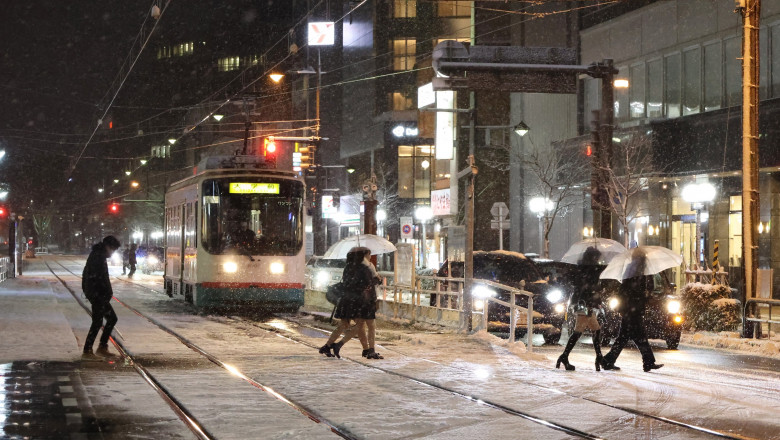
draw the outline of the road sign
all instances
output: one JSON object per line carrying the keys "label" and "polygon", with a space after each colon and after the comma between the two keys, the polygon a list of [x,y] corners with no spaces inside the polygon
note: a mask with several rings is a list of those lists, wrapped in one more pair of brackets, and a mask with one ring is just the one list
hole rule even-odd
{"label": "road sign", "polygon": [[508,220],[491,220],[491,229],[502,230],[508,230],[510,227],[510,221]]}
{"label": "road sign", "polygon": [[491,215],[492,215],[498,220],[502,220],[506,218],[509,213],[509,210],[507,206],[504,202],[497,202],[493,204],[493,205],[490,211]]}
{"label": "road sign", "polygon": [[399,221],[401,226],[401,238],[413,238],[413,217],[400,217]]}

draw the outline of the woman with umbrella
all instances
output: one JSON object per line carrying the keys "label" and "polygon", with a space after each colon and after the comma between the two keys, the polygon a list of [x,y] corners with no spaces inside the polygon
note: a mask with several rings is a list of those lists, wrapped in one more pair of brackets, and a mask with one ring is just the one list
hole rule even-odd
{"label": "woman with umbrella", "polygon": [[[374,323],[376,310],[376,292],[374,288],[380,281],[372,263],[366,259],[371,255],[371,250],[364,247],[354,247],[347,253],[347,263],[343,272],[342,282],[346,292],[336,307],[334,316],[341,320],[338,326],[332,333],[325,345],[320,348],[319,352],[328,356],[340,357],[339,353],[342,346],[357,333],[363,348],[363,356],[372,359],[382,359],[382,356],[375,352],[373,345],[375,329]],[[334,342],[346,330],[343,338],[339,343]],[[356,325],[348,330],[350,323],[354,318]]]}
{"label": "woman with umbrella", "polygon": [[621,267],[618,277],[623,279],[619,292],[624,301],[620,301],[623,305],[621,312],[622,316],[620,331],[610,351],[602,360],[602,366],[607,370],[619,370],[615,363],[623,348],[629,340],[634,341],[642,356],[643,368],[645,372],[663,367],[663,364],[656,364],[654,356],[646,335],[644,316],[648,297],[653,288],[653,278],[654,268],[650,267],[646,248],[638,247],[628,252],[630,259],[626,258],[621,261],[617,258],[613,260],[601,276],[601,278],[611,277],[612,268]]}
{"label": "woman with umbrella", "polygon": [[597,317],[602,302],[599,281],[600,269],[598,265],[602,253],[595,247],[588,247],[578,263],[579,274],[580,278],[577,289],[572,296],[570,303],[576,316],[574,330],[570,336],[563,354],[557,359],[556,368],[560,368],[561,362],[567,371],[575,370],[575,366],[568,363],[568,356],[583,332],[590,329],[593,333],[593,344],[596,355],[595,368],[598,372],[602,362],[600,327]]}

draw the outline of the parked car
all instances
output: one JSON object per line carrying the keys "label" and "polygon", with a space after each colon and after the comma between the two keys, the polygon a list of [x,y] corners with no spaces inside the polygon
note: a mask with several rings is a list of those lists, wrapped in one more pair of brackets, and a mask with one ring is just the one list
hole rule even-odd
{"label": "parked car", "polygon": [[[499,251],[475,251],[474,256],[474,278],[485,279],[516,288],[521,288],[521,281],[525,281],[524,290],[533,293],[533,309],[538,314],[534,319],[534,332],[542,334],[546,343],[555,344],[560,339],[564,318],[566,300],[563,290],[559,287],[547,282],[532,260],[517,252]],[[488,309],[489,329],[508,331],[509,319],[509,308],[491,302]],[[504,301],[509,301],[509,293],[477,284],[474,292],[475,302],[487,295],[494,296]],[[449,277],[449,267],[454,277],[463,277],[463,262],[445,262],[437,273],[438,277]],[[523,326],[516,329],[519,337],[525,333],[525,320],[522,316],[517,323]],[[516,298],[516,304],[527,307],[527,296],[521,295]],[[432,295],[431,306],[436,304],[436,295]]]}
{"label": "parked car", "polygon": [[312,256],[307,263],[305,271],[305,275],[306,289],[321,291],[326,291],[327,287],[340,281],[343,273],[343,270],[346,265],[346,259],[324,259],[318,256]]}
{"label": "parked car", "polygon": [[136,251],[137,268],[144,274],[150,274],[154,272],[162,272],[164,269],[164,257],[165,253],[163,248],[151,246],[150,247],[140,246]]}

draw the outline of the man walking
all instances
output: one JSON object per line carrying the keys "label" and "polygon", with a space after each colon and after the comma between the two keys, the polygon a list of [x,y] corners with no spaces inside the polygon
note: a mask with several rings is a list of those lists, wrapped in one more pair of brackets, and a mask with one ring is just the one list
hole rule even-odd
{"label": "man walking", "polygon": [[[92,305],[92,323],[85,341],[83,352],[83,359],[94,360],[114,356],[108,349],[108,340],[117,321],[117,317],[110,303],[113,293],[108,272],[107,260],[120,246],[119,241],[113,236],[107,236],[99,243],[94,245],[86,263],[82,276],[82,288],[85,295]],[[93,346],[104,320],[106,321],[97,351],[93,354]]]}
{"label": "man walking", "polygon": [[137,246],[134,242],[130,247],[129,252],[128,258],[128,262],[130,269],[128,274],[128,278],[132,278],[136,270],[137,260],[136,256]]}

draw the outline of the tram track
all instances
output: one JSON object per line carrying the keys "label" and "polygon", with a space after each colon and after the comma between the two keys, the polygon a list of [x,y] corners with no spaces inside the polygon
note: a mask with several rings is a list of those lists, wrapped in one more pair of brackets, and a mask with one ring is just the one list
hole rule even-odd
{"label": "tram track", "polygon": [[[231,365],[226,363],[221,360],[156,320],[148,316],[126,303],[114,297],[116,302],[175,338],[184,345],[221,368],[296,410],[314,422],[329,427],[330,431],[342,438],[352,440],[357,438],[353,434],[320,416],[270,387],[247,376]],[[128,358],[130,363],[139,375],[158,392],[179,417],[198,438],[206,440],[217,438],[206,431],[202,424],[198,422],[192,414],[144,367],[128,351],[121,342],[112,337],[111,340],[124,357]],[[51,267],[46,260],[45,265],[51,272],[70,293],[87,313],[91,315],[89,308],[78,296],[79,296]],[[56,263],[73,276],[81,277],[60,263]]]}
{"label": "tram track", "polygon": [[[438,384],[374,365],[364,363],[344,357],[360,365],[411,381],[415,383],[436,389],[481,405],[487,406],[561,432],[581,438],[595,439],[602,438],[597,435],[541,418],[525,412],[494,402],[476,397]],[[530,385],[544,390],[553,393],[579,399],[637,416],[644,417],[692,431],[720,438],[740,440],[752,440],[753,438],[711,429],[677,420],[618,405],[600,401],[586,396],[574,394],[550,387],[523,381],[523,385]],[[117,301],[122,305],[178,339],[185,345],[231,373],[235,374],[229,365],[223,363],[165,326],[128,305],[118,300]],[[283,330],[241,317],[231,316],[234,320],[249,324],[268,332],[275,334],[294,343],[301,344],[314,349],[319,347],[301,338],[295,337],[293,332]],[[386,347],[384,348],[405,357],[463,371],[467,370],[450,365],[446,366],[436,361],[406,354],[396,349]],[[278,318],[325,334],[329,331],[281,316],[274,315]],[[152,292],[164,295],[164,292],[134,281],[116,277],[116,279],[145,289]],[[262,384],[255,385],[250,377],[238,376],[259,388]],[[68,268],[58,262],[65,270],[73,274]],[[649,381],[659,385],[668,385],[655,381]],[[518,379],[506,378],[514,381]]]}

